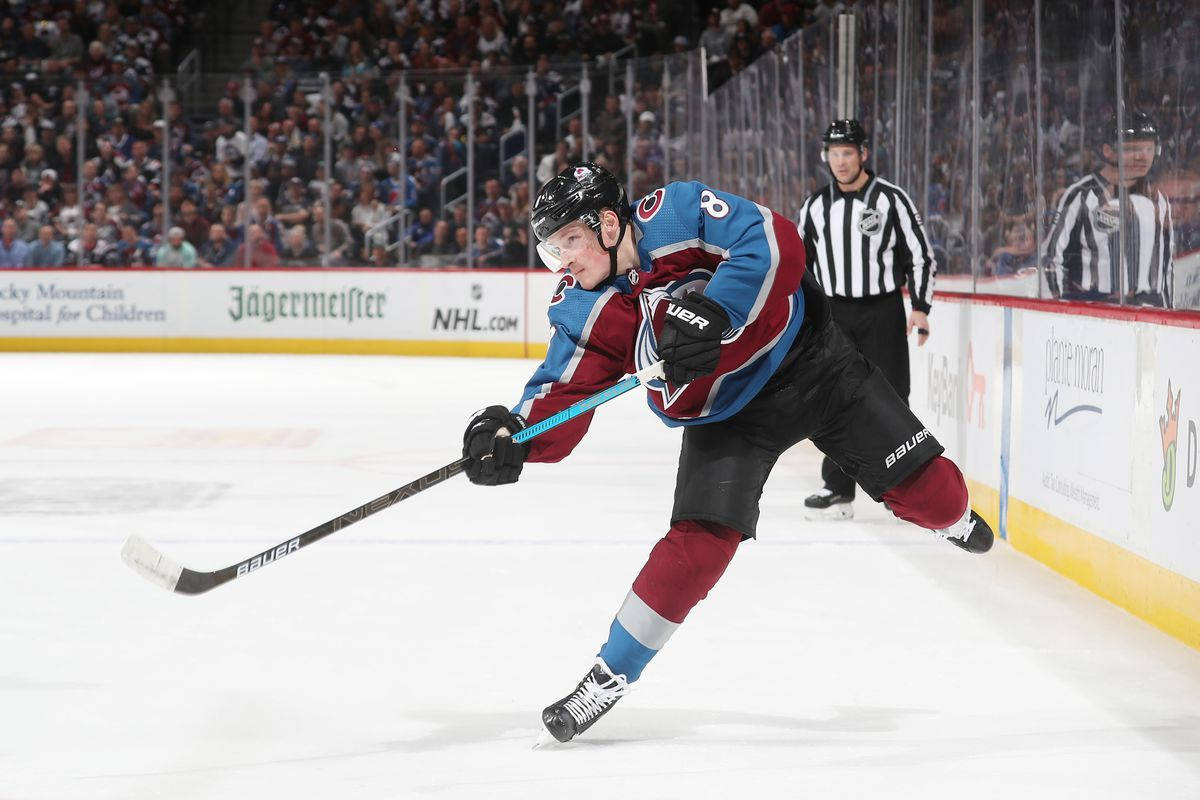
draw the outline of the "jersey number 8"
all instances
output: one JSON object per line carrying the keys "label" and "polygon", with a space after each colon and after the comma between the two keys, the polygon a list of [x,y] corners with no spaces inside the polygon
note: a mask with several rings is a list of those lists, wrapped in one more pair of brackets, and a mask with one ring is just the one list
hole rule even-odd
{"label": "jersey number 8", "polygon": [[728,204],[719,198],[710,190],[704,190],[700,196],[700,204],[702,208],[707,214],[715,219],[721,219],[728,215],[730,208]]}

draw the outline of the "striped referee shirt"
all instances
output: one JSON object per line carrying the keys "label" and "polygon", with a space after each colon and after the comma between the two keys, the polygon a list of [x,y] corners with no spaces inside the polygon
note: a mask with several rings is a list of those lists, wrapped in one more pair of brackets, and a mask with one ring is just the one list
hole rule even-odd
{"label": "striped referee shirt", "polygon": [[882,295],[898,291],[907,280],[913,310],[929,312],[936,264],[919,216],[909,196],[897,186],[867,171],[868,182],[856,192],[844,193],[834,182],[822,188],[805,200],[798,228],[805,243],[809,268],[829,296],[858,298]]}
{"label": "striped referee shirt", "polygon": [[1061,297],[1088,299],[1107,299],[1120,293],[1120,249],[1125,251],[1126,291],[1135,301],[1173,308],[1173,237],[1170,205],[1164,195],[1143,178],[1133,183],[1128,192],[1129,208],[1123,222],[1120,215],[1117,188],[1095,172],[1071,185],[1062,193],[1044,249],[1047,261],[1047,280],[1052,293]]}

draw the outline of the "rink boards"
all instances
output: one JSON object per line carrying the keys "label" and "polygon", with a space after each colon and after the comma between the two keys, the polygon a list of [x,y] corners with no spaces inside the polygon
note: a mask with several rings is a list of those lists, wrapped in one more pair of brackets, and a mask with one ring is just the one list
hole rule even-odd
{"label": "rink boards", "polygon": [[910,342],[912,365],[912,407],[965,470],[975,501],[1010,544],[1192,646],[1200,648],[1200,472],[1200,327],[1200,323],[1148,312],[1099,309],[1034,301],[939,295],[932,336],[923,349]]}
{"label": "rink boards", "polygon": [[0,350],[75,351],[343,353],[474,356],[541,357],[550,334],[545,309],[559,278],[548,271],[502,270],[294,269],[264,270],[30,270],[6,271],[0,279]]}

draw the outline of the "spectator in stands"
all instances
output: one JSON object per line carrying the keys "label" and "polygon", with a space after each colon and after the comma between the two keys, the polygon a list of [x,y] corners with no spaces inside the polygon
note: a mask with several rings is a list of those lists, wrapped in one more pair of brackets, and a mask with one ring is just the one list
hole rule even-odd
{"label": "spectator in stands", "polygon": [[247,263],[247,252],[249,252],[249,267],[256,268],[275,267],[278,262],[278,253],[264,232],[262,226],[251,223],[248,227],[247,240],[235,251],[231,264],[235,267],[241,267]]}
{"label": "spectator in stands", "polygon": [[381,228],[375,230],[371,235],[372,242],[365,239],[367,231],[388,217],[388,211],[376,197],[375,189],[373,183],[366,183],[359,188],[358,201],[351,213],[351,226],[356,236],[362,243],[363,252],[368,253],[376,241],[381,241],[386,244],[387,232]]}
{"label": "spectator in stands", "polygon": [[726,7],[720,11],[720,24],[722,28],[736,35],[739,22],[744,21],[752,28],[758,24],[758,13],[752,5],[744,0],[726,0]]}
{"label": "spectator in stands", "polygon": [[620,98],[616,95],[610,94],[605,97],[603,110],[591,126],[597,138],[608,144],[615,143],[619,146],[623,145],[626,137],[626,119],[621,109]]}
{"label": "spectator in stands", "polygon": [[131,223],[121,226],[119,240],[103,255],[103,262],[105,266],[137,267],[144,267],[152,265],[154,258],[154,246],[150,240],[139,235],[137,230]]}
{"label": "spectator in stands", "polygon": [[199,214],[196,204],[190,200],[183,200],[180,206],[180,215],[179,226],[183,229],[187,242],[194,248],[202,247],[207,240],[211,225],[209,221]]}
{"label": "spectator in stands", "polygon": [[167,242],[159,247],[155,254],[155,267],[192,268],[197,265],[197,255],[194,247],[186,241],[184,229],[178,226],[172,226],[167,233]]}
{"label": "spectator in stands", "polygon": [[1037,265],[1037,249],[1032,229],[1025,220],[1014,220],[1005,226],[1005,243],[994,250],[986,265],[987,272],[996,276],[1012,274]]}
{"label": "spectator in stands", "polygon": [[505,170],[502,177],[502,191],[507,194],[511,193],[512,187],[518,183],[528,183],[529,175],[528,158],[524,155],[518,155],[512,159],[509,165]]}
{"label": "spectator in stands", "polygon": [[29,246],[23,266],[43,268],[55,268],[63,266],[65,261],[65,250],[62,244],[54,239],[54,228],[49,225],[44,225],[39,229],[37,241]]}
{"label": "spectator in stands", "polygon": [[12,218],[16,224],[16,238],[24,241],[28,243],[37,238],[40,227],[39,223],[30,217],[29,212],[22,200],[15,205]]}
{"label": "spectator in stands", "polygon": [[305,187],[303,181],[297,177],[292,177],[288,181],[276,218],[281,224],[289,227],[307,224],[310,216],[308,200],[305,195]]}
{"label": "spectator in stands", "polygon": [[[514,220],[502,222],[500,230],[500,237],[503,242],[503,252],[500,257],[500,261],[503,266],[526,266],[529,256],[529,241],[528,237],[529,227],[527,222]],[[511,204],[509,204],[507,214],[511,216]],[[503,212],[506,206],[502,203],[501,207]]]}
{"label": "spectator in stands", "polygon": [[[330,218],[330,227],[328,264],[333,265],[339,265],[347,263],[352,257],[354,246],[354,240],[350,229],[343,220],[336,218]],[[324,230],[325,208],[323,202],[317,202],[311,208],[311,214],[310,237],[315,244],[319,255],[323,258],[326,252],[326,246]]]}
{"label": "spectator in stands", "polygon": [[287,230],[285,246],[279,255],[281,266],[296,267],[319,266],[319,257],[315,248],[309,241],[304,226],[298,224]]}
{"label": "spectator in stands", "polygon": [[433,240],[434,234],[434,217],[431,208],[425,207],[420,210],[416,219],[406,233],[407,246],[415,253],[423,252]]}
{"label": "spectator in stands", "polygon": [[459,250],[454,238],[450,223],[445,220],[438,220],[434,226],[432,241],[418,254],[424,256],[435,256],[443,258],[442,265],[446,265],[444,259],[454,256]]}
{"label": "spectator in stands", "polygon": [[469,248],[470,242],[468,238],[468,232],[466,227],[457,227],[453,231],[455,245],[453,257],[455,264],[463,266],[467,266],[470,253]]}
{"label": "spectator in stands", "polygon": [[496,267],[501,266],[501,258],[503,254],[503,242],[490,234],[487,227],[482,225],[474,228],[474,245],[471,252],[474,259],[473,266],[478,267]]}
{"label": "spectator in stands", "polygon": [[104,256],[111,247],[109,243],[103,241],[98,237],[96,225],[88,223],[83,225],[80,235],[68,245],[68,251],[76,263],[83,266],[102,264]]}
{"label": "spectator in stands", "polygon": [[232,257],[236,249],[236,245],[228,236],[225,226],[219,222],[211,225],[206,239],[199,249],[198,257],[200,266],[205,267],[223,267],[230,266]]}
{"label": "spectator in stands", "polygon": [[528,183],[521,183],[514,186],[510,196],[513,207],[514,218],[520,220],[527,224],[529,220],[530,204],[530,195]]}
{"label": "spectator in stands", "polygon": [[476,211],[476,219],[483,224],[492,226],[498,219],[498,204],[502,196],[502,188],[499,180],[493,178],[486,181],[484,185],[484,196],[477,200]]}
{"label": "spectator in stands", "polygon": [[556,145],[555,150],[542,158],[539,163],[536,173],[536,177],[539,187],[558,174],[569,164],[568,154],[570,150],[569,142],[561,139]]}
{"label": "spectator in stands", "polygon": [[17,224],[12,218],[4,220],[0,228],[0,268],[20,268],[25,266],[29,248],[25,241],[17,237]]}

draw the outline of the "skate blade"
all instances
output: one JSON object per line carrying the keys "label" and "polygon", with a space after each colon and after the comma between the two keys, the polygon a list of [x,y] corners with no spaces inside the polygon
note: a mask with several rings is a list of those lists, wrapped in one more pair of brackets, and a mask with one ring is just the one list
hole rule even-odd
{"label": "skate blade", "polygon": [[813,521],[830,521],[849,520],[854,517],[852,503],[837,503],[825,509],[818,509],[805,507],[804,516],[806,520]]}
{"label": "skate blade", "polygon": [[556,745],[560,744],[548,730],[544,726],[532,747],[533,750],[546,749],[551,749]]}

